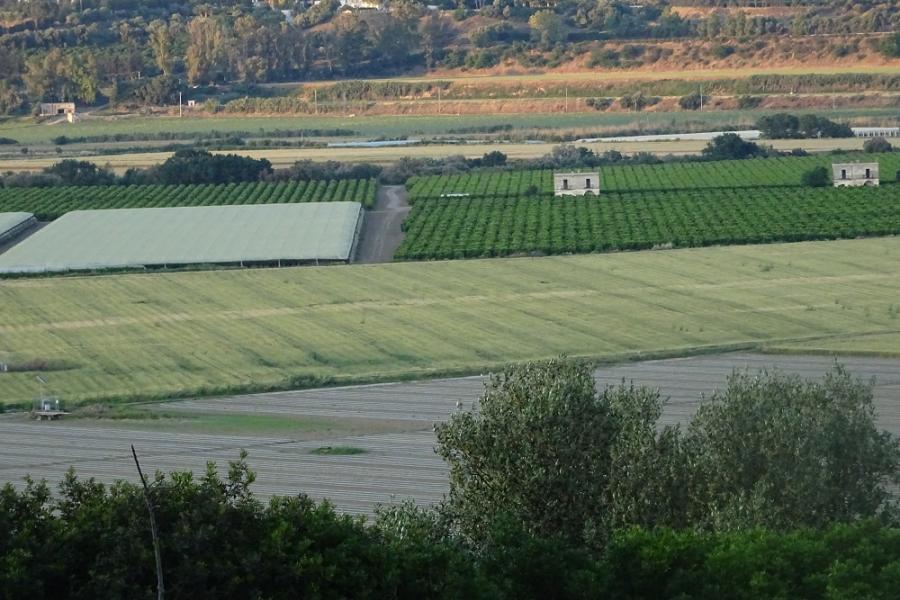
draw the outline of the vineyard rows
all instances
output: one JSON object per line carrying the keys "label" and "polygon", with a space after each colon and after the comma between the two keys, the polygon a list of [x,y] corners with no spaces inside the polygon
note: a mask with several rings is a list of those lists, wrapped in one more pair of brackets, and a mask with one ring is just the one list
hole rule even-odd
{"label": "vineyard rows", "polygon": [[608,194],[601,197],[567,198],[548,197],[428,200],[414,205],[404,225],[407,236],[395,255],[398,259],[442,259],[496,256],[535,252],[548,254],[645,249],[662,246],[680,247],[846,238],[900,233],[900,185],[877,188],[782,188],[732,189]]}
{"label": "vineyard rows", "polygon": [[[779,186],[800,186],[803,172],[820,165],[829,166],[833,161],[879,161],[882,182],[894,181],[900,168],[900,152],[876,155],[786,157],[704,162],[676,162],[648,165],[617,165],[600,168],[600,191],[641,191]],[[529,171],[484,171],[453,175],[441,175],[413,177],[407,183],[411,203],[423,199],[439,198],[448,194],[466,194],[472,197],[487,198],[551,195],[553,191],[552,170],[533,170]]]}
{"label": "vineyard rows", "polygon": [[272,183],[256,182],[225,184],[179,185],[105,186],[20,188],[0,188],[0,212],[14,212],[21,211],[34,213],[39,220],[52,220],[69,211],[85,209],[101,209],[250,204],[347,201],[359,202],[368,208],[374,204],[377,188],[376,180],[293,181]]}

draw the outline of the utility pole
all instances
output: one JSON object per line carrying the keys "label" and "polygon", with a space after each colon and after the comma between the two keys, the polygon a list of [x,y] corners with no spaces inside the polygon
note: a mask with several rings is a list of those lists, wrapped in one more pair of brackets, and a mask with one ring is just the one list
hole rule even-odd
{"label": "utility pole", "polygon": [[442,111],[441,96],[441,88],[439,84],[438,89],[438,112],[440,115]]}
{"label": "utility pole", "polygon": [[569,112],[568,111],[568,89],[566,85],[565,90],[565,113]]}
{"label": "utility pole", "polygon": [[704,110],[703,109],[703,96],[702,83],[700,86],[699,96],[700,94],[700,111]]}
{"label": "utility pole", "polygon": [[183,92],[179,91],[179,117],[181,117],[183,116],[182,107],[182,93]]}
{"label": "utility pole", "polygon": [[318,89],[314,88],[314,106],[315,114],[318,114],[318,109],[317,94],[317,90]]}

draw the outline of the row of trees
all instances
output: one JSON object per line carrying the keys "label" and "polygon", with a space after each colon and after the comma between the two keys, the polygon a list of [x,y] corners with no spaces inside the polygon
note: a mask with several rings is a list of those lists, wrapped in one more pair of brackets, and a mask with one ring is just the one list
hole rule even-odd
{"label": "row of trees", "polygon": [[[782,31],[777,21],[749,18],[739,11],[728,14],[723,23],[716,12],[701,23],[679,17],[665,2],[635,4],[617,0],[583,0],[556,4],[520,3],[507,0],[472,7],[501,21],[477,28],[458,26],[450,16],[430,10],[417,0],[388,0],[389,11],[342,11],[338,0],[326,0],[314,6],[291,2],[271,3],[275,8],[295,10],[288,19],[278,11],[239,1],[205,4],[198,2],[176,5],[165,0],[147,3],[115,2],[56,3],[50,2],[4,2],[0,3],[0,13],[10,25],[0,35],[0,111],[9,112],[30,101],[67,99],[93,103],[101,93],[114,101],[129,99],[137,102],[172,101],[179,81],[192,86],[213,83],[246,83],[403,72],[414,66],[490,67],[502,56],[518,57],[525,64],[539,59],[534,50],[549,52],[551,62],[574,57],[563,43],[575,40],[662,38],[699,35],[703,37],[742,37]],[[897,36],[881,43],[882,51],[891,56]],[[465,19],[470,8],[462,8],[455,17]]]}
{"label": "row of trees", "polygon": [[[876,428],[871,388],[838,367],[818,383],[772,373],[733,375],[726,389],[701,402],[698,412],[685,427],[660,424],[663,402],[657,391],[628,385],[598,391],[587,366],[562,360],[513,367],[492,378],[477,406],[460,410],[437,429],[437,451],[450,466],[450,493],[443,504],[430,510],[404,505],[381,509],[370,525],[301,496],[260,503],[250,491],[255,478],[243,453],[223,477],[211,466],[203,476],[157,474],[148,491],[159,534],[162,579],[171,598],[591,598],[723,597],[746,598],[895,597],[900,569],[900,533],[896,503],[888,488],[897,483],[900,447],[896,438]],[[9,598],[154,598],[157,572],[143,489],[123,482],[109,487],[68,474],[55,497],[45,485],[32,482],[21,492],[6,484],[0,494],[0,597]]]}

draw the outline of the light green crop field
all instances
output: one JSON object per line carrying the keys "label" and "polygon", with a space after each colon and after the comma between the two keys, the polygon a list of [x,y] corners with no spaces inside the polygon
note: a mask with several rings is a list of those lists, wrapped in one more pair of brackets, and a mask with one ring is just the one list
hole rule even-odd
{"label": "light green crop field", "polygon": [[[271,136],[274,130],[346,129],[363,138],[434,136],[454,133],[463,134],[482,128],[507,126],[515,130],[574,129],[586,133],[599,132],[609,128],[641,128],[680,127],[688,130],[753,124],[757,117],[779,111],[763,110],[654,112],[622,112],[560,113],[554,108],[553,112],[521,114],[358,116],[336,115],[332,116],[312,115],[264,116],[166,117],[86,118],[71,124],[46,125],[35,123],[32,119],[13,120],[0,124],[0,136],[14,139],[23,144],[49,144],[53,138],[64,135],[70,137],[124,134],[133,135],[174,132],[203,134],[212,131],[227,132],[242,131],[259,133],[259,137]],[[866,118],[890,124],[896,124],[897,110],[890,108],[840,108],[836,110],[821,110],[816,113],[842,120]]]}
{"label": "light green crop field", "polygon": [[[876,333],[865,335],[838,336],[797,343],[775,344],[764,349],[774,352],[803,353],[833,354],[837,355],[846,354],[856,354],[876,356],[895,357],[900,358],[900,333],[893,331],[884,333]],[[900,302],[895,307],[895,312],[900,310]]]}
{"label": "light green crop field", "polygon": [[[47,391],[71,400],[149,398],[470,372],[476,373],[513,361],[568,355],[612,360],[766,344],[790,343],[873,333],[900,332],[897,308],[900,296],[900,238],[876,239],[574,256],[303,268],[7,280],[0,283],[0,359],[13,369],[46,367]],[[28,403],[40,388],[33,371],[0,373],[0,403]]]}

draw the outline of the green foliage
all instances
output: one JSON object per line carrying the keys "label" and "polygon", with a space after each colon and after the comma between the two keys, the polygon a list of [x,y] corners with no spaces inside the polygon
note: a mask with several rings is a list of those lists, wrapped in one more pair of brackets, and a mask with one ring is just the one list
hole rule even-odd
{"label": "green foliage", "polygon": [[888,487],[900,483],[900,441],[876,427],[872,385],[863,383],[838,366],[819,383],[777,373],[736,373],[729,379],[726,389],[702,401],[687,430],[685,439],[694,480],[691,486],[693,504],[689,519],[693,525],[718,529],[764,527],[783,530],[801,526],[822,527],[835,522],[848,522],[860,518],[880,516],[896,508]]}
{"label": "green foliage", "polygon": [[113,183],[115,179],[114,174],[108,170],[98,167],[94,162],[65,159],[43,170],[44,174],[49,176],[58,177],[61,184],[75,186],[98,185],[107,185]]}
{"label": "green foliage", "polygon": [[900,482],[900,440],[876,427],[872,388],[837,366],[821,383],[775,373],[734,373],[724,390],[703,401],[685,430],[659,424],[663,406],[658,391],[624,385],[595,392],[592,370],[566,360],[516,366],[492,377],[478,406],[455,414],[437,428],[438,452],[450,466],[450,495],[442,509],[454,529],[477,548],[498,545],[493,527],[504,522],[533,537],[565,539],[577,546],[603,547],[614,534],[631,526],[693,528],[716,531],[766,528],[783,531],[805,526],[815,527],[867,518],[896,518],[898,505],[889,490]]}
{"label": "green foliage", "polygon": [[799,116],[783,113],[764,116],[757,121],[756,126],[765,138],[774,139],[828,138],[853,137],[852,129],[847,125],[836,123],[826,118],[811,114],[805,114]]}
{"label": "green foliage", "polygon": [[892,152],[894,149],[891,143],[887,141],[884,137],[874,137],[876,138],[867,139],[864,143],[863,148],[864,152],[871,153],[885,153]]}
{"label": "green foliage", "polygon": [[580,540],[585,530],[604,516],[596,503],[610,482],[609,463],[615,429],[610,398],[597,396],[590,369],[565,361],[553,361],[509,369],[491,378],[477,410],[459,412],[437,427],[437,452],[450,466],[450,494],[447,508],[466,538],[483,542],[489,537],[491,524],[505,515],[528,533],[536,535],[561,535],[571,540]]}
{"label": "green foliage", "polygon": [[444,259],[509,255],[524,253],[556,254],[649,249],[655,247],[683,247],[849,238],[900,233],[900,217],[895,208],[900,188],[887,185],[877,188],[842,189],[826,188],[768,188],[715,190],[656,192],[611,193],[602,191],[597,198],[512,197],[417,200],[404,225],[406,235],[395,256],[400,259]]}
{"label": "green foliage", "polygon": [[761,155],[765,153],[757,144],[745,140],[735,133],[725,133],[712,139],[702,151],[703,156],[711,160],[738,160]]}
{"label": "green foliage", "polygon": [[881,52],[886,56],[895,58],[900,56],[900,30],[883,39],[881,46]]}
{"label": "green foliage", "polygon": [[691,94],[684,96],[679,99],[679,106],[685,110],[699,110],[702,106],[702,97],[699,91]]}
{"label": "green foliage", "polygon": [[[832,161],[847,160],[878,161],[883,172],[900,171],[900,153],[873,155],[786,156],[768,157],[764,159],[623,164],[604,164],[605,157],[583,154],[572,146],[567,146],[548,158],[554,162],[572,159],[571,163],[559,162],[561,166],[586,162],[590,166],[599,165],[601,174],[601,192],[614,191],[619,192],[677,190],[693,191],[720,188],[750,188],[799,186],[802,174],[813,167],[830,165]],[[536,195],[553,195],[552,170],[518,170],[502,171],[473,171],[468,173],[420,176],[411,177],[407,182],[411,202],[439,198],[447,194],[465,194],[472,197],[516,197]],[[530,186],[537,188],[534,193],[525,193]],[[574,151],[575,156],[567,158],[562,155]]]}
{"label": "green foliage", "polygon": [[265,174],[271,172],[271,163],[265,159],[256,159],[232,154],[222,155],[215,155],[203,150],[184,149],[177,151],[163,163],[149,170],[140,178],[149,181],[167,184],[233,183],[259,180]]}
{"label": "green foliage", "polygon": [[221,185],[123,185],[111,186],[0,188],[0,212],[32,211],[40,220],[52,220],[72,210],[248,204],[340,201],[357,201],[370,208],[374,203],[377,187],[375,180],[304,180],[273,183],[263,182],[250,182]]}
{"label": "green foliage", "polygon": [[801,182],[804,186],[813,187],[826,187],[832,183],[830,174],[828,168],[824,166],[817,166],[803,173],[801,178]]}

